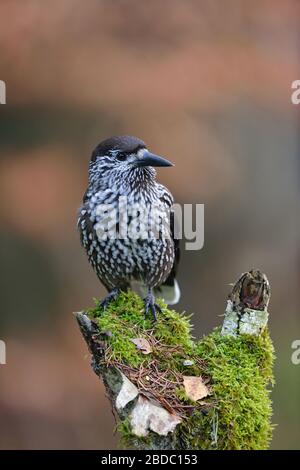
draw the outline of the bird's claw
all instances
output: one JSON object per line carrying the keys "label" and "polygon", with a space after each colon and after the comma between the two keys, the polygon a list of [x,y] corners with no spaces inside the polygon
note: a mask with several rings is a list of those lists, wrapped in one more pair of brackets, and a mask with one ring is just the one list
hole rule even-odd
{"label": "bird's claw", "polygon": [[147,318],[151,312],[153,319],[154,322],[157,321],[157,312],[162,314],[162,310],[160,306],[156,303],[155,304],[155,299],[152,293],[149,293],[145,299],[144,298],[145,310],[145,318]]}
{"label": "bird's claw", "polygon": [[101,301],[100,306],[105,310],[112,301],[116,300],[120,293],[120,289],[116,288],[115,288],[111,291],[110,291],[108,295]]}

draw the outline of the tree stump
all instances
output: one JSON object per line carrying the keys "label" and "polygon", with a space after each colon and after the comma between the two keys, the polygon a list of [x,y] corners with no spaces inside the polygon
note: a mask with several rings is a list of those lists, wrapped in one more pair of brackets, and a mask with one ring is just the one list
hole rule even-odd
{"label": "tree stump", "polygon": [[104,311],[98,302],[94,308],[76,314],[77,320],[92,357],[92,368],[103,382],[115,416],[122,445],[128,448],[161,450],[236,449],[267,449],[272,436],[270,386],[274,384],[273,375],[274,350],[267,328],[270,289],[267,277],[258,270],[252,270],[243,274],[234,285],[228,297],[223,324],[196,342],[191,335],[190,317],[170,309],[161,301],[162,312],[156,322],[145,318],[143,301],[133,292],[123,294]]}

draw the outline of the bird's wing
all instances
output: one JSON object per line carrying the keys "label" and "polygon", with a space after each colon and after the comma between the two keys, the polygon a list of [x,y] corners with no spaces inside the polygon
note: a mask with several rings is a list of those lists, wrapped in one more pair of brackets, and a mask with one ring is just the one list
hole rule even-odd
{"label": "bird's wing", "polygon": [[180,240],[176,237],[175,236],[175,215],[173,210],[172,209],[170,218],[171,224],[171,235],[174,245],[174,254],[175,254],[173,266],[171,271],[166,281],[165,282],[166,285],[172,285],[176,277],[177,273],[177,271],[180,259]]}
{"label": "bird's wing", "polygon": [[176,237],[175,226],[176,220],[176,216],[172,207],[173,205],[173,198],[170,192],[165,187],[161,185],[162,193],[161,200],[169,205],[170,209],[170,225],[171,237],[173,241],[174,245],[174,261],[173,266],[169,275],[165,282],[161,285],[155,288],[155,292],[158,296],[163,298],[169,305],[175,304],[179,301],[180,295],[180,291],[179,286],[176,279],[177,272],[180,259],[180,240]]}

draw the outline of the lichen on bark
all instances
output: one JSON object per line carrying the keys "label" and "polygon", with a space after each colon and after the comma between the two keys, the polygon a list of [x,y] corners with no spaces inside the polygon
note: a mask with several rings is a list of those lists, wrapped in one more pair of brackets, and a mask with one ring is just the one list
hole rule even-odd
{"label": "lichen on bark", "polygon": [[[274,357],[273,347],[266,324],[268,316],[267,309],[270,294],[269,285],[265,276],[258,271],[253,270],[242,275],[233,288],[229,296],[223,325],[198,341],[193,340],[190,317],[171,310],[161,301],[162,313],[154,325],[150,319],[145,319],[142,299],[132,292],[124,293],[104,311],[97,302],[95,308],[77,314],[77,319],[92,356],[92,365],[95,372],[104,382],[114,413],[118,420],[117,426],[123,446],[141,449],[267,449],[272,435],[270,387],[274,382],[272,369]],[[207,393],[203,398],[193,401],[187,393],[184,377],[198,377]]]}

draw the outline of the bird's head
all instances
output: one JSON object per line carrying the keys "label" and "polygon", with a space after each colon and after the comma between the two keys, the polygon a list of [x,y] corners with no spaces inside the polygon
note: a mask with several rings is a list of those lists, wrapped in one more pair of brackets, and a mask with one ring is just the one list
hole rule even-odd
{"label": "bird's head", "polygon": [[161,167],[174,166],[171,162],[161,157],[150,152],[143,141],[133,136],[116,136],[102,141],[95,149],[92,154],[89,171],[91,183],[101,180],[106,180],[111,183],[115,181],[120,181],[123,179],[128,179],[132,180],[155,177],[155,171],[152,167]]}

